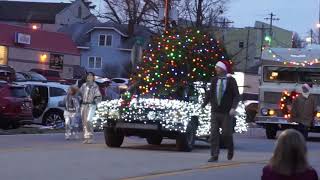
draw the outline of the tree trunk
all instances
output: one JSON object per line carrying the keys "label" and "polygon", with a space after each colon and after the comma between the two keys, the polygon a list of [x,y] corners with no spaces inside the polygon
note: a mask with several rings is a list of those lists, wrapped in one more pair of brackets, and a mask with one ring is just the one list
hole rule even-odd
{"label": "tree trunk", "polygon": [[203,0],[198,0],[198,2],[196,12],[196,27],[201,27],[202,25],[202,20],[203,12],[202,10]]}
{"label": "tree trunk", "polygon": [[128,27],[128,35],[131,37],[134,33],[134,28],[135,24],[133,20],[129,20]]}

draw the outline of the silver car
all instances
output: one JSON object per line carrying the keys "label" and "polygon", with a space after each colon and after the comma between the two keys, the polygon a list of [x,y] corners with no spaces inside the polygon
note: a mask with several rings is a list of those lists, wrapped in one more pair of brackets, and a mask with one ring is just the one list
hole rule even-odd
{"label": "silver car", "polygon": [[41,124],[48,126],[56,126],[64,123],[64,118],[63,113],[64,109],[61,107],[59,107],[59,102],[62,101],[67,93],[69,86],[58,83],[50,82],[44,83],[46,82],[32,82],[19,82],[18,84],[26,85],[27,92],[29,93],[32,99],[33,103],[33,109],[34,123]]}

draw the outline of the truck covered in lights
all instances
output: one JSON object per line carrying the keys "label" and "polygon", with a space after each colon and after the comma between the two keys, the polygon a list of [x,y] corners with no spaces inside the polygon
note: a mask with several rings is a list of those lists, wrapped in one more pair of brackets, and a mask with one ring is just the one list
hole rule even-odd
{"label": "truck covered in lights", "polygon": [[[163,138],[176,139],[176,146],[179,151],[191,151],[193,147],[195,140],[199,139],[208,140],[210,135],[211,106],[207,106],[204,110],[200,108],[202,103],[206,88],[209,87],[202,83],[198,82],[193,84],[195,91],[189,99],[189,101],[172,99],[163,99],[148,97],[142,97],[133,96],[129,101],[122,99],[101,102],[98,106],[95,117],[94,118],[95,126],[100,126],[104,129],[106,145],[110,147],[120,147],[125,136],[138,136],[146,139],[149,144],[156,145],[160,145],[163,139]],[[236,119],[235,132],[240,132],[247,131],[247,125],[245,121],[246,117],[244,105],[245,104],[239,103]]]}
{"label": "truck covered in lights", "polygon": [[[289,128],[293,128],[298,125],[290,121],[290,116],[291,104],[295,97],[301,93],[301,86],[306,83],[313,83],[313,88],[311,92],[316,98],[317,103],[320,105],[320,86],[319,88],[320,80],[320,49],[310,47],[303,49],[273,48],[264,50],[262,54],[262,64],[260,74],[261,76],[259,92],[259,111],[255,122],[266,129],[266,135],[268,139],[275,139],[278,130],[283,130]],[[315,120],[313,125],[310,129],[311,132],[320,132],[320,113],[315,113]]]}

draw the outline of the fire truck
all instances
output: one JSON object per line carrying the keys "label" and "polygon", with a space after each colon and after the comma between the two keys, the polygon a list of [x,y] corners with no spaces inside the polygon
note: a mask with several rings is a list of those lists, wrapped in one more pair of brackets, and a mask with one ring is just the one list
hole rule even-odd
{"label": "fire truck", "polygon": [[[272,139],[276,138],[277,131],[296,127],[298,123],[290,122],[290,113],[292,101],[300,94],[302,85],[306,83],[312,83],[313,85],[311,92],[316,98],[317,105],[320,105],[320,86],[319,88],[320,80],[320,48],[304,48],[300,49],[286,48],[270,48],[263,51],[261,59],[262,63],[260,71],[259,102],[259,111],[256,120],[257,124],[265,128],[267,138]],[[320,132],[320,113],[315,112],[314,124],[309,128],[309,132]]]}

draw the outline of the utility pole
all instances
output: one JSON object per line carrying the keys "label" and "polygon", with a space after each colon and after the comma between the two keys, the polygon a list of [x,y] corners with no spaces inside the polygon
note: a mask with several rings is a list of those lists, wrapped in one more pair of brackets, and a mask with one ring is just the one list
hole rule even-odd
{"label": "utility pole", "polygon": [[170,23],[169,24],[170,20],[170,14],[171,4],[171,0],[165,0],[165,17],[164,21],[165,31],[167,31],[169,29]]}
{"label": "utility pole", "polygon": [[275,18],[276,15],[271,12],[269,15],[271,17],[264,18],[265,20],[269,20],[270,21],[269,26],[270,24],[269,29],[269,37],[270,35],[272,39],[272,33],[273,21],[277,21],[281,19],[277,18]]}
{"label": "utility pole", "polygon": [[313,42],[313,30],[311,28],[310,33],[310,44],[314,43]]}
{"label": "utility pole", "polygon": [[249,47],[250,33],[250,27],[248,27],[247,30],[246,46],[246,58],[245,62],[244,73],[248,72],[247,71],[247,66],[249,59]]}
{"label": "utility pole", "polygon": [[320,0],[319,1],[319,19],[317,24],[318,32],[318,44],[320,44]]}
{"label": "utility pole", "polygon": [[229,24],[233,24],[235,22],[226,20],[226,18],[224,18],[223,21],[217,22],[213,22],[217,24],[222,24],[221,29],[223,30],[222,39],[224,43],[225,30],[229,27],[228,26]]}

